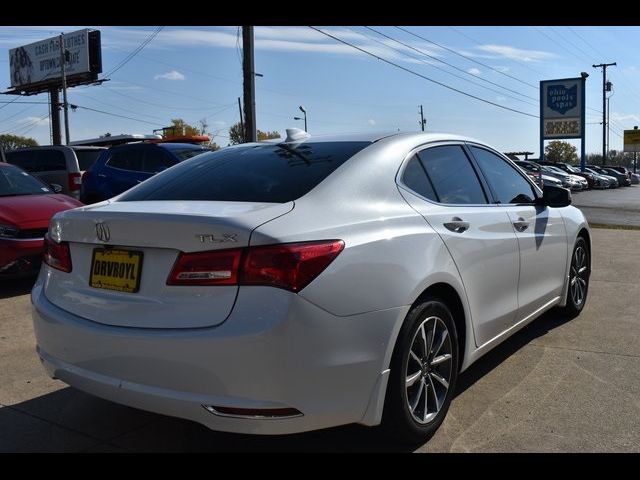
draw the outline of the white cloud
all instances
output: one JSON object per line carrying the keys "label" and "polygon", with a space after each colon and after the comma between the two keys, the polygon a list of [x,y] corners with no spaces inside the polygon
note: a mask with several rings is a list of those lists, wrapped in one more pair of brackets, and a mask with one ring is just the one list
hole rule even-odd
{"label": "white cloud", "polygon": [[480,76],[481,75],[481,71],[477,68],[474,67],[467,70],[468,73],[476,76]]}
{"label": "white cloud", "polygon": [[616,112],[612,112],[610,116],[612,121],[618,123],[622,124],[627,123],[636,123],[636,124],[640,122],[640,116],[632,114],[624,114]]}
{"label": "white cloud", "polygon": [[24,124],[28,124],[41,126],[48,125],[49,123],[49,118],[47,117],[43,118],[31,116],[19,120],[19,123]]}
{"label": "white cloud", "polygon": [[175,70],[172,70],[172,71],[162,74],[155,75],[154,78],[155,80],[162,79],[166,80],[175,81],[185,80],[185,75]]}
{"label": "white cloud", "polygon": [[372,126],[375,126],[376,125],[376,121],[373,119],[368,119],[368,124]]}
{"label": "white cloud", "polygon": [[512,60],[518,60],[526,62],[538,62],[555,58],[557,58],[557,55],[553,53],[544,51],[522,49],[506,45],[487,44],[476,47],[478,49],[482,51]]}

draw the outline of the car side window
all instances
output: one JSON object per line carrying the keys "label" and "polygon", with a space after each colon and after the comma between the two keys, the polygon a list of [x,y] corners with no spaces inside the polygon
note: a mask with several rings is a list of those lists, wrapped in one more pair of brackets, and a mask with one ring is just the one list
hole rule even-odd
{"label": "car side window", "polygon": [[417,154],[425,170],[440,203],[451,204],[488,204],[487,200],[477,175],[470,161],[460,145],[448,145],[426,148]]}
{"label": "car side window", "polygon": [[138,149],[125,149],[111,153],[111,157],[106,163],[109,167],[132,171],[143,171],[142,151]]}
{"label": "car side window", "polygon": [[143,157],[143,162],[142,171],[149,173],[157,173],[168,168],[173,165],[165,153],[159,149],[152,148],[154,149],[148,149],[144,152]]}
{"label": "car side window", "polygon": [[536,197],[533,186],[513,167],[505,160],[491,151],[471,145],[470,149],[493,192],[497,201],[502,204],[512,204],[533,203]]}
{"label": "car side window", "polygon": [[407,164],[402,177],[403,183],[411,190],[428,199],[438,202],[439,200],[433,189],[430,181],[419,159],[416,155],[413,155]]}

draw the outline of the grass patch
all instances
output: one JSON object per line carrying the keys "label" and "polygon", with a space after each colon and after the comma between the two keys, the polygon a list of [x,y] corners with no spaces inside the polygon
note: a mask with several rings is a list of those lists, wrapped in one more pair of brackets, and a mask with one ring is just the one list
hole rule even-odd
{"label": "grass patch", "polygon": [[630,225],[613,225],[597,223],[588,223],[591,228],[605,229],[624,230],[640,230],[640,226]]}

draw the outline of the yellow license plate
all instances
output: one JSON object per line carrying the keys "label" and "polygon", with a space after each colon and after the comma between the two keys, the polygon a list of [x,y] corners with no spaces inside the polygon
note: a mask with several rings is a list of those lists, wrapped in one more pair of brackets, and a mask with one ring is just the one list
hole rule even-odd
{"label": "yellow license plate", "polygon": [[136,293],[139,289],[143,252],[135,251],[96,248],[93,252],[90,277],[90,287],[106,289],[130,293]]}

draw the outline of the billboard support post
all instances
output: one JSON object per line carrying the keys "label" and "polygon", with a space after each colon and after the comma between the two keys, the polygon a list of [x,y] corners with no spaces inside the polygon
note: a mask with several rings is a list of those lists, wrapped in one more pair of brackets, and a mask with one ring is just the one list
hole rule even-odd
{"label": "billboard support post", "polygon": [[49,90],[50,96],[50,111],[52,131],[52,145],[62,145],[61,136],[61,130],[59,108],[60,104],[59,99],[59,89],[55,86],[51,86]]}

